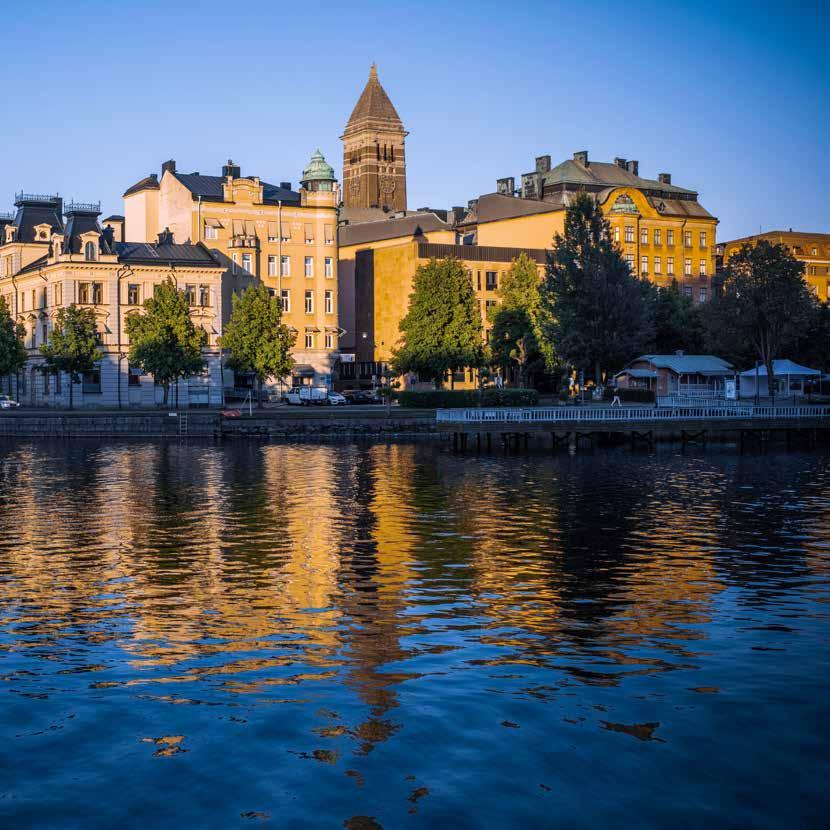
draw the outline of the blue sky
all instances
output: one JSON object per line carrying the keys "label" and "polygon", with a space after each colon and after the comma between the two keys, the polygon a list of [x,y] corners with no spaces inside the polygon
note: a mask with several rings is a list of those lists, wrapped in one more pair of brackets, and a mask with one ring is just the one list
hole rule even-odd
{"label": "blue sky", "polygon": [[122,211],[121,192],[172,156],[181,170],[215,174],[230,155],[246,172],[271,181],[298,180],[301,169],[318,145],[340,173],[342,129],[362,88],[372,60],[410,133],[407,143],[409,206],[449,207],[495,189],[495,179],[531,170],[535,156],[550,153],[555,163],[585,148],[593,159],[609,161],[618,156],[639,160],[642,176],[671,171],[674,183],[699,190],[702,203],[720,219],[720,240],[777,227],[830,232],[830,6],[821,4],[714,3],[462,2],[374,3],[190,2],[54,3],[15,3],[4,16],[3,91],[0,95],[0,210],[11,209],[14,191],[55,192],[80,200],[101,200],[106,213]]}

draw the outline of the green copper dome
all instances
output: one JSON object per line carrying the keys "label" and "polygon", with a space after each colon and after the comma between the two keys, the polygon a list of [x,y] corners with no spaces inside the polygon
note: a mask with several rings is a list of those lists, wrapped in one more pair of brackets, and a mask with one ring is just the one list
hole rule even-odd
{"label": "green copper dome", "polygon": [[305,185],[307,183],[317,181],[326,181],[333,182],[335,178],[334,170],[332,166],[328,164],[318,148],[313,155],[308,165],[303,172],[301,183]]}

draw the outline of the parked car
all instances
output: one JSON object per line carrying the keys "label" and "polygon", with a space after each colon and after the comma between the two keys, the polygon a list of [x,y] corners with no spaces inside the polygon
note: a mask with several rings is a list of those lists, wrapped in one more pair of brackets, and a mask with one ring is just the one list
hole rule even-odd
{"label": "parked car", "polygon": [[374,404],[379,402],[378,398],[375,397],[371,391],[365,390],[347,390],[343,394],[350,405],[361,405]]}
{"label": "parked car", "polygon": [[0,409],[8,409],[17,408],[21,405],[19,403],[11,398],[7,395],[0,395]]}
{"label": "parked car", "polygon": [[324,387],[301,386],[292,388],[285,396],[286,402],[290,405],[322,405],[328,403],[328,389]]}
{"label": "parked car", "polygon": [[333,406],[342,406],[348,403],[347,399],[342,394],[333,391],[328,393],[327,399],[328,405]]}

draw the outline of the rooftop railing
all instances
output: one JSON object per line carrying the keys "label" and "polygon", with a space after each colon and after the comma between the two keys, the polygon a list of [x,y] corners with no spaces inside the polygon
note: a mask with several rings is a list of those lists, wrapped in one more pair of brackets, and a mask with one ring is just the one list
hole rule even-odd
{"label": "rooftop railing", "polygon": [[24,201],[29,202],[53,203],[59,200],[60,196],[57,194],[52,195],[48,194],[38,194],[26,193],[21,191],[15,194],[15,202],[20,202]]}
{"label": "rooftop railing", "polygon": [[96,212],[100,213],[101,207],[100,201],[96,203],[88,202],[81,202],[71,201],[65,204],[64,213],[67,214],[74,212]]}
{"label": "rooftop railing", "polygon": [[14,212],[0,212],[0,220],[13,220],[16,215]]}

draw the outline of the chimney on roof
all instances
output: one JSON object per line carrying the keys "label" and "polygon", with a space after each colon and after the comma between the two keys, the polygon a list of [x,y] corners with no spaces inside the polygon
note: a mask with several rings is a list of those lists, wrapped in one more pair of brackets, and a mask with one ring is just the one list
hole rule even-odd
{"label": "chimney on roof", "polygon": [[637,160],[630,160],[626,162],[626,167],[629,172],[637,177],[639,174],[639,164]]}
{"label": "chimney on roof", "polygon": [[239,165],[235,165],[232,159],[228,159],[227,164],[222,167],[222,175],[225,179],[229,177],[234,179],[241,177],[241,169]]}
{"label": "chimney on roof", "polygon": [[614,160],[614,164],[619,167],[623,169],[627,169],[627,161],[625,158],[615,157]]}
{"label": "chimney on roof", "polygon": [[165,245],[169,245],[173,244],[173,234],[167,226],[163,231],[158,234],[156,246],[160,246]]}
{"label": "chimney on roof", "polygon": [[588,166],[588,151],[578,151],[573,154],[573,160],[578,163],[584,166]]}
{"label": "chimney on roof", "polygon": [[477,209],[479,199],[472,199],[468,201],[468,211],[473,211]]}
{"label": "chimney on roof", "polygon": [[542,155],[544,156],[537,157],[535,161],[535,167],[537,173],[545,173],[550,171],[551,167],[551,159],[550,155]]}
{"label": "chimney on roof", "polygon": [[176,173],[176,164],[175,160],[171,159],[162,163],[161,173],[162,177],[167,170],[172,173]]}
{"label": "chimney on roof", "polygon": [[466,213],[466,208],[458,206],[453,206],[447,213],[447,222],[450,226],[454,226],[463,218]]}
{"label": "chimney on roof", "polygon": [[671,184],[671,173],[658,173],[658,182],[665,184]]}
{"label": "chimney on roof", "polygon": [[[515,193],[515,177],[505,177],[497,180],[497,194],[513,197]],[[538,166],[538,158],[537,160],[537,168]]]}

